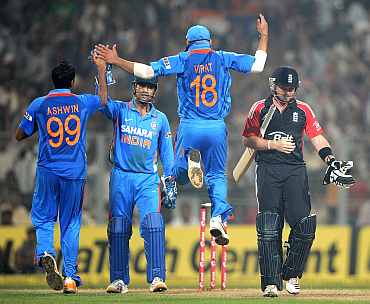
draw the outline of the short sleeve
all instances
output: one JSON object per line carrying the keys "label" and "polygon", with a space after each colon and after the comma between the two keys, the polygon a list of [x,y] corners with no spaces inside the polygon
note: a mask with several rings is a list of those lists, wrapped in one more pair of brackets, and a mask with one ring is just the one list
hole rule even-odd
{"label": "short sleeve", "polygon": [[255,103],[254,103],[250,110],[247,118],[245,124],[244,128],[243,133],[242,132],[243,137],[256,136],[260,136],[260,116],[261,110],[264,106],[264,102],[263,101],[259,101]]}
{"label": "short sleeve", "polygon": [[90,114],[91,114],[97,111],[101,106],[100,98],[99,95],[83,94],[84,95],[79,95],[79,96]]}
{"label": "short sleeve", "polygon": [[24,132],[27,136],[30,136],[37,131],[38,127],[37,129],[36,115],[42,101],[39,97],[39,99],[34,100],[29,106],[20,122],[19,126]]}
{"label": "short sleeve", "polygon": [[304,102],[298,101],[297,103],[298,107],[302,109],[305,113],[306,117],[305,131],[306,135],[310,138],[313,138],[323,133],[323,130],[318,121],[312,109],[309,105]]}
{"label": "short sleeve", "polygon": [[161,161],[163,166],[163,170],[164,176],[168,176],[172,174],[172,169],[174,161],[174,155],[172,141],[172,136],[169,123],[167,118],[165,114],[161,113],[162,117],[162,127],[160,132],[158,145],[160,154]]}
{"label": "short sleeve", "polygon": [[112,99],[108,99],[106,106],[103,106],[99,108],[99,111],[105,114],[105,115],[108,119],[115,120],[118,116],[120,108],[120,107],[122,103],[121,101],[113,101]]}
{"label": "short sleeve", "polygon": [[165,76],[175,74],[182,73],[184,70],[184,62],[181,57],[179,53],[177,55],[165,57],[162,58],[157,61],[151,62],[151,64],[150,64],[154,71],[155,77],[161,76]]}
{"label": "short sleeve", "polygon": [[219,51],[219,54],[223,57],[225,64],[226,67],[233,70],[244,73],[247,73],[251,71],[251,68],[255,60],[255,57],[250,55],[244,54],[240,54],[232,52]]}

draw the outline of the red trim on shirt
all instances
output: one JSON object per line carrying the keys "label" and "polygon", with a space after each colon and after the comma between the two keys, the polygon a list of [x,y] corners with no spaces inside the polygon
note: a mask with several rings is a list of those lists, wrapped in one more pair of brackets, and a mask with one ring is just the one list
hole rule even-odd
{"label": "red trim on shirt", "polygon": [[300,101],[297,100],[297,107],[305,112],[306,116],[306,122],[305,127],[304,129],[306,134],[309,138],[313,138],[323,133],[323,130],[316,118],[316,117],[312,109],[307,103]]}
{"label": "red trim on shirt", "polygon": [[258,101],[253,104],[249,112],[247,119],[246,118],[244,129],[242,135],[243,137],[256,136],[260,136],[260,113],[263,108],[264,108],[265,104],[265,99]]}
{"label": "red trim on shirt", "polygon": [[213,51],[211,50],[213,49],[194,49],[196,50],[192,50],[191,49],[190,54],[206,54]]}
{"label": "red trim on shirt", "polygon": [[52,94],[48,94],[46,97],[46,98],[55,97],[65,97],[72,96],[76,96],[75,94],[71,93],[50,93]]}

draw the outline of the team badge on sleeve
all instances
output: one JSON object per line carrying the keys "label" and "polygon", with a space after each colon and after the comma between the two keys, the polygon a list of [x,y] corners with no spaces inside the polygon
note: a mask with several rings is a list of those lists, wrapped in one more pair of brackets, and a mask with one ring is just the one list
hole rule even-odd
{"label": "team badge on sleeve", "polygon": [[33,119],[31,115],[27,112],[25,112],[24,117],[26,119],[31,122],[32,122]]}
{"label": "team badge on sleeve", "polygon": [[163,60],[164,64],[166,69],[171,69],[171,65],[168,57],[164,57]]}

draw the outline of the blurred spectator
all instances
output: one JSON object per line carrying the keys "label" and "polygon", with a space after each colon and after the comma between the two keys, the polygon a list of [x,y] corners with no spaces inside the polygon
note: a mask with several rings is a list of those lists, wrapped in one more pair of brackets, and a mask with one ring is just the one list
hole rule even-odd
{"label": "blurred spectator", "polygon": [[12,226],[14,225],[13,220],[13,213],[12,206],[9,204],[5,203],[5,204],[0,205],[0,224],[6,226]]}
{"label": "blurred spectator", "polygon": [[37,271],[39,267],[35,263],[34,257],[36,242],[36,235],[35,231],[33,227],[28,227],[26,234],[26,238],[21,246],[17,250],[15,256],[15,268],[16,272],[21,273],[33,273]]}
{"label": "blurred spectator", "polygon": [[[278,1],[269,0],[227,1],[220,0],[206,1],[197,0],[111,1],[74,1],[62,0],[57,2],[47,1],[3,1],[0,16],[0,184],[1,200],[30,209],[33,183],[34,163],[35,154],[31,139],[23,146],[15,147],[12,141],[15,124],[33,98],[51,87],[49,69],[62,59],[66,59],[74,63],[78,71],[76,89],[93,91],[93,77],[94,69],[87,59],[88,54],[95,42],[112,43],[117,42],[122,55],[136,60],[149,62],[161,54],[172,54],[182,50],[186,28],[192,24],[203,23],[209,26],[214,35],[212,39],[214,48],[234,49],[244,53],[251,52],[257,40],[255,36],[255,15],[262,11],[271,23],[270,50],[265,72],[261,75],[252,75],[247,79],[235,74],[232,90],[233,103],[232,111],[227,120],[229,127],[229,175],[242,152],[241,135],[243,123],[252,102],[262,94],[269,94],[265,87],[269,73],[279,65],[294,65],[302,76],[302,83],[297,95],[305,96],[322,122],[327,136],[333,144],[334,151],[343,153],[343,159],[354,159],[354,175],[369,181],[370,147],[369,129],[370,125],[370,28],[369,24],[370,1],[358,0],[329,0],[298,1],[288,0],[284,6]],[[336,196],[324,191],[321,182],[323,165],[317,155],[307,158],[313,209],[328,209],[328,223],[336,223]],[[228,199],[236,204],[236,222],[243,223],[251,221],[256,203],[253,193],[253,178],[245,177],[238,186],[230,182]],[[176,126],[176,78],[159,81],[158,107],[168,115],[172,127]],[[87,205],[91,219],[105,218],[96,216],[96,204],[105,204],[108,196],[108,182],[104,176],[104,186],[94,184],[88,197],[93,203]],[[98,165],[96,154],[106,154],[93,143],[89,148],[91,175],[94,183],[98,174],[109,175],[109,168]],[[131,86],[129,77],[121,71],[115,71],[119,84],[110,88],[110,96],[129,96]],[[91,131],[88,135],[94,137],[94,132],[104,132],[108,143],[111,138],[111,125],[97,114],[89,126]],[[184,194],[192,198],[191,207],[197,210],[200,198],[190,189],[180,189],[180,197]],[[350,220],[355,223],[359,210],[351,206]],[[104,201],[98,202],[96,192],[104,190]],[[342,143],[343,132],[350,142]],[[370,200],[367,193],[365,200]]]}

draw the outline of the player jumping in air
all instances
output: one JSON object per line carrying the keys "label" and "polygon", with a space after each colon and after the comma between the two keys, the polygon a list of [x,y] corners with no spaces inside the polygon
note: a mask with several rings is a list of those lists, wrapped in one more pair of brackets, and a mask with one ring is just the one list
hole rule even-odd
{"label": "player jumping in air", "polygon": [[118,56],[115,44],[112,49],[100,44],[95,47],[96,52],[106,61],[120,67],[130,73],[143,78],[147,78],[177,74],[178,112],[180,122],[176,137],[176,159],[173,174],[179,184],[185,184],[190,180],[194,187],[201,188],[203,184],[203,172],[201,166],[201,159],[205,170],[205,178],[212,207],[210,226],[210,232],[216,239],[217,244],[222,245],[228,244],[229,238],[224,227],[224,223],[232,211],[232,207],[227,201],[227,179],[225,174],[227,159],[227,130],[224,119],[230,111],[231,105],[231,98],[230,94],[231,80],[230,70],[234,70],[242,73],[259,72],[263,70],[267,56],[268,32],[268,25],[263,15],[260,15],[256,24],[260,37],[257,50],[254,56],[223,51],[216,51],[211,48],[211,34],[206,27],[199,25],[193,26],[188,29],[186,36],[187,45],[185,51],[173,56],[165,57],[148,65],[125,60]]}
{"label": "player jumping in air", "polygon": [[130,282],[129,269],[129,243],[132,233],[132,221],[134,205],[138,206],[140,217],[140,233],[144,240],[144,247],[147,264],[147,280],[150,284],[150,292],[161,292],[167,290],[165,282],[166,277],[165,262],[165,230],[163,218],[160,212],[161,206],[159,188],[159,178],[157,168],[157,159],[159,154],[163,168],[163,180],[165,192],[164,203],[165,208],[175,208],[177,192],[175,180],[171,175],[173,166],[174,156],[172,144],[172,137],[168,120],[165,114],[159,111],[154,107],[153,103],[157,87],[157,79],[143,79],[135,78],[133,85],[133,97],[130,102],[113,101],[109,99],[107,104],[102,111],[113,123],[115,137],[113,141],[113,167],[110,179],[110,219],[108,227],[110,274],[110,283],[107,289],[107,293],[126,293]]}
{"label": "player jumping in air", "polygon": [[[292,67],[279,67],[273,73],[270,79],[271,94],[268,98],[255,102],[249,113],[243,133],[245,146],[257,150],[256,159],[256,192],[258,207],[256,223],[258,242],[258,250],[261,278],[261,288],[265,297],[276,297],[283,286],[282,280],[287,281],[286,288],[291,295],[300,293],[299,279],[302,275],[315,236],[316,226],[316,215],[310,215],[311,207],[306,167],[303,157],[303,136],[305,132],[319,155],[328,166],[324,179],[323,184],[333,183],[341,187],[349,187],[355,182],[349,171],[352,166],[352,162],[336,161],[328,141],[323,135],[323,130],[317,120],[311,108],[307,103],[300,101],[295,98],[299,83],[298,74]],[[284,217],[291,228],[287,248],[287,257],[283,262],[282,237],[282,232],[284,224]],[[266,130],[264,137],[260,137],[260,127],[271,105],[277,108]]]}
{"label": "player jumping in air", "polygon": [[[39,149],[34,193],[31,213],[32,223],[35,228],[37,241],[36,248],[36,256],[38,263],[46,270],[46,281],[53,290],[61,290],[65,293],[76,293],[81,280],[77,273],[77,261],[84,189],[87,171],[86,146],[86,131],[88,118],[101,106],[107,103],[107,92],[105,76],[105,62],[94,55],[94,61],[99,71],[99,95],[76,95],[70,92],[74,84],[75,72],[74,67],[64,61],[52,70],[52,78],[55,88],[46,95],[35,99],[29,106],[16,131],[16,139],[19,141],[31,136],[38,131],[38,143]],[[54,226],[59,214],[61,251],[63,256],[63,277],[58,271],[55,259],[54,238]]]}

